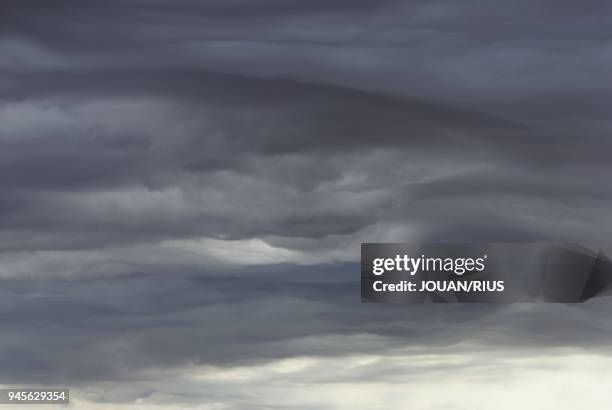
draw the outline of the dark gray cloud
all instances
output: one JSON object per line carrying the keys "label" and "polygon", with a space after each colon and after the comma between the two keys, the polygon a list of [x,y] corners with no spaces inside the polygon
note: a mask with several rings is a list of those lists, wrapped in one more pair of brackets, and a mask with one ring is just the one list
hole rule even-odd
{"label": "dark gray cloud", "polygon": [[[493,306],[464,305],[458,306],[430,305],[417,306],[387,305],[359,305],[356,298],[360,288],[354,274],[357,265],[320,265],[313,268],[297,268],[273,266],[229,272],[224,276],[186,273],[179,270],[172,275],[132,274],[120,277],[74,280],[2,280],[2,307],[3,339],[1,343],[3,370],[0,374],[0,383],[68,383],[76,387],[99,381],[122,382],[145,370],[192,365],[239,366],[298,356],[317,356],[330,357],[357,354],[384,354],[385,350],[410,346],[424,350],[448,348],[469,340],[478,350],[507,349],[510,355],[522,349],[580,346],[608,355],[611,325],[606,312],[606,303],[580,307],[559,305]],[[369,334],[372,340],[348,345],[325,342],[326,337],[350,338]],[[470,348],[458,346],[456,351],[469,352]]]}
{"label": "dark gray cloud", "polygon": [[[612,101],[612,11],[608,1],[523,1],[487,3],[476,1],[227,1],[155,0],[39,1],[0,1],[0,312],[2,326],[0,383],[45,383],[52,380],[87,388],[147,373],[144,381],[185,366],[244,366],[299,356],[342,357],[347,354],[387,354],[403,347],[449,353],[456,346],[471,355],[499,346],[510,355],[520,352],[536,355],[548,346],[585,346],[606,357],[610,328],[603,303],[584,306],[417,307],[359,306],[354,264],[360,241],[562,239],[612,251],[610,239],[610,105]],[[93,387],[93,401],[133,400],[161,388],[129,384],[110,395]],[[229,399],[216,387],[207,393],[223,404]],[[390,366],[369,369],[381,378]],[[348,374],[333,374],[330,379],[352,380]],[[248,397],[232,408],[249,408]]]}
{"label": "dark gray cloud", "polygon": [[[194,72],[163,72],[140,75],[124,70],[120,73],[80,75],[32,75],[41,82],[22,81],[45,92],[35,100],[7,101],[4,105],[5,126],[0,159],[1,182],[7,194],[1,222],[5,231],[53,231],[52,246],[63,248],[84,230],[91,240],[78,239],[78,244],[107,245],[123,241],[154,241],[177,237],[215,236],[237,239],[258,236],[318,237],[354,233],[389,216],[393,220],[409,218],[422,201],[443,200],[447,219],[455,219],[457,197],[508,202],[508,195],[554,202],[570,198],[574,206],[585,205],[592,210],[607,197],[602,190],[608,142],[595,132],[578,137],[578,131],[555,132],[546,127],[511,121],[480,111],[422,98],[394,96],[335,87]],[[143,213],[138,203],[167,198],[168,202]],[[538,204],[526,199],[523,205],[531,209]],[[509,222],[518,215],[503,211]],[[60,89],[71,90],[70,95],[60,94]],[[547,234],[533,231],[534,237]]]}

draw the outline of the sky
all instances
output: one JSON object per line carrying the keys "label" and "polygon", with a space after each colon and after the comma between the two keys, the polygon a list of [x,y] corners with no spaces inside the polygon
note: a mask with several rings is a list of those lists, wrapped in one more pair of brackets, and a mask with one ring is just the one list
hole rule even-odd
{"label": "sky", "polygon": [[360,303],[359,254],[360,242],[478,241],[570,241],[612,253],[611,175],[612,3],[602,0],[566,1],[233,0],[0,0],[0,386],[71,388],[73,407],[80,409],[359,409],[475,410],[609,408],[612,324],[607,298],[580,305],[546,304],[482,305],[377,305]]}

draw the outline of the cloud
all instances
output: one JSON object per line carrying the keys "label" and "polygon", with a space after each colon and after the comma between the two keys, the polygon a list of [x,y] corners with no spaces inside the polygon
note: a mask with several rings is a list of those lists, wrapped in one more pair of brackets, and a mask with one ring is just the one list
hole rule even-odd
{"label": "cloud", "polygon": [[3,365],[0,383],[65,383],[77,387],[91,381],[108,382],[128,380],[137,373],[191,365],[241,366],[300,356],[340,356],[371,353],[384,354],[387,350],[412,347],[426,350],[435,347],[442,349],[465,343],[475,346],[467,351],[507,348],[509,352],[554,347],[584,346],[603,354],[608,351],[607,342],[611,328],[603,304],[588,304],[583,307],[558,305],[460,306],[428,305],[407,307],[399,305],[358,305],[359,286],[354,274],[357,265],[313,265],[300,268],[279,265],[225,268],[224,274],[189,273],[183,267],[169,268],[172,274],[153,274],[147,269],[129,275],[46,279],[2,279],[1,312],[5,330],[1,348]]}
{"label": "cloud", "polygon": [[[356,275],[360,241],[485,240],[569,240],[610,251],[609,175],[611,82],[610,3],[602,1],[517,1],[505,4],[439,1],[190,1],[56,1],[25,1],[3,3],[0,20],[0,300],[3,334],[0,344],[0,382],[31,384],[63,383],[78,390],[79,407],[170,405],[209,408],[344,408],[350,394],[358,397],[350,406],[400,408],[404,391],[411,391],[416,408],[475,408],[476,397],[464,392],[493,388],[477,374],[484,370],[510,390],[495,392],[508,399],[522,390],[534,395],[542,377],[551,377],[573,394],[568,406],[582,396],[587,370],[580,360],[607,363],[610,326],[604,303],[583,305],[416,307],[359,305]],[[439,377],[456,397],[456,402],[435,394],[430,382]],[[574,390],[555,376],[570,371],[580,376]],[[424,374],[412,391],[403,378]],[[187,384],[163,384],[173,377]],[[595,408],[603,397],[590,394]],[[492,362],[490,368],[476,362],[485,358]],[[553,406],[541,399],[539,409]]]}

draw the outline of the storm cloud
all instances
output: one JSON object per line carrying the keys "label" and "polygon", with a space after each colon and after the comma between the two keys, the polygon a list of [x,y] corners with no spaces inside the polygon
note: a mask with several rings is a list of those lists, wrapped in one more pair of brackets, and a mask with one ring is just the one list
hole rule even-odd
{"label": "storm cloud", "polygon": [[[0,299],[2,322],[0,384],[59,385],[74,388],[77,404],[90,409],[107,404],[132,406],[167,405],[212,408],[344,408],[336,401],[323,405],[293,393],[300,383],[330,383],[353,392],[368,381],[384,383],[389,394],[402,384],[384,374],[443,373],[426,357],[457,358],[457,372],[471,376],[480,353],[493,361],[491,373],[505,373],[504,356],[522,356],[545,373],[558,349],[608,360],[612,327],[604,302],[578,306],[375,306],[358,304],[358,262],[359,242],[559,240],[577,242],[611,253],[610,177],[612,173],[609,108],[612,102],[612,6],[606,1],[517,1],[506,3],[431,1],[130,0],[54,1],[0,1]],[[420,368],[394,367],[388,357],[421,360]],[[433,402],[429,408],[475,408],[472,400],[453,403]],[[273,384],[286,366],[298,373],[284,384]],[[239,393],[244,386],[267,396],[264,400]],[[220,385],[220,380],[243,380],[245,386]],[[388,402],[386,408],[403,408],[396,402]],[[280,390],[263,388],[268,381]]]}

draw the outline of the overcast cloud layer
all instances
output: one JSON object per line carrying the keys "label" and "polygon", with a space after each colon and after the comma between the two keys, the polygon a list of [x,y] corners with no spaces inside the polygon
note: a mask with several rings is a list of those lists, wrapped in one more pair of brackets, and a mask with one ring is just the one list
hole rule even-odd
{"label": "overcast cloud layer", "polygon": [[[537,409],[606,408],[610,396],[585,393],[609,385],[611,323],[607,301],[585,305],[445,306],[360,306],[357,263],[360,242],[563,240],[612,251],[610,108],[612,104],[612,4],[600,0],[483,2],[367,0],[126,0],[56,1],[0,0],[0,326],[0,384],[12,386],[72,387],[77,408],[141,408],[157,405],[171,408],[238,409],[457,409],[526,408],[516,395],[542,396],[543,379],[572,374],[573,383],[555,379],[565,401],[537,400]],[[478,391],[508,386],[503,404],[479,401]],[[429,382],[445,384],[453,398],[441,398]]]}

